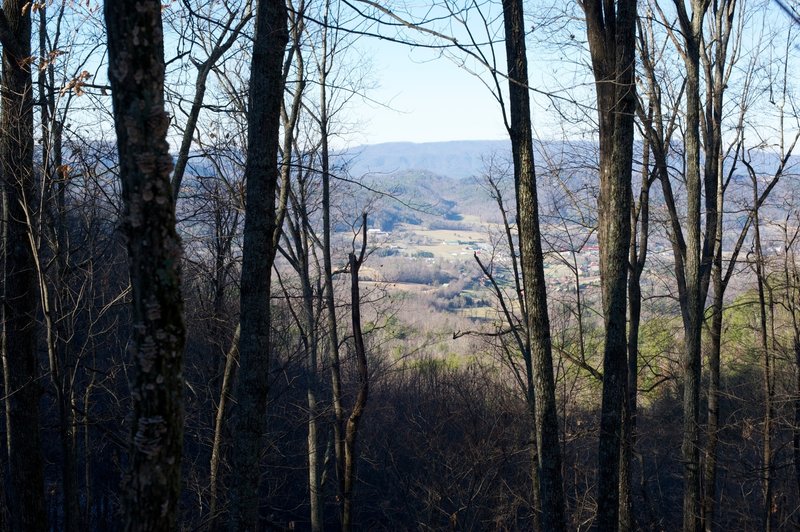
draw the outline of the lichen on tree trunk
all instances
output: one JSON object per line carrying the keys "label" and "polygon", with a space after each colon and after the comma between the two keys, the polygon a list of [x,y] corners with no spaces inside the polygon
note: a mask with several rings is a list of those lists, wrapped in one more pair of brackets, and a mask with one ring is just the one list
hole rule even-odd
{"label": "lichen on tree trunk", "polygon": [[175,208],[170,179],[173,164],[166,138],[170,118],[165,111],[163,94],[165,69],[161,15],[162,2],[151,0],[121,0],[104,4],[109,48],[109,79],[111,84],[123,204],[123,227],[127,241],[132,299],[132,336],[129,346],[129,356],[132,364],[129,469],[125,482],[123,517],[125,529],[131,531],[175,530],[181,478],[181,457],[183,433],[183,389],[182,358],[185,340],[181,286],[181,242],[175,230]]}

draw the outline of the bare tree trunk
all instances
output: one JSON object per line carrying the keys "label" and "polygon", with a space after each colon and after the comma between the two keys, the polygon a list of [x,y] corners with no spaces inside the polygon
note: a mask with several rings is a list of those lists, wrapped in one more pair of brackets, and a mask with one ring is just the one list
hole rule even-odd
{"label": "bare tree trunk", "polygon": [[217,516],[219,464],[222,456],[222,441],[227,405],[232,390],[237,362],[241,327],[237,325],[230,347],[227,353],[223,374],[223,378],[219,401],[215,417],[214,432],[211,453],[210,465],[209,508],[209,521],[208,530],[216,530]]}
{"label": "bare tree trunk", "polygon": [[265,414],[267,400],[270,351],[270,307],[271,271],[277,243],[274,236],[277,228],[275,197],[279,178],[278,156],[281,103],[283,99],[284,80],[282,64],[288,39],[286,7],[282,0],[260,0],[257,6],[249,91],[247,160],[245,170],[247,214],[245,218],[241,288],[241,312],[240,367],[234,395],[238,405],[232,416],[233,447],[232,476],[235,480],[230,491],[230,530],[238,532],[253,531],[258,528],[260,503],[259,492],[261,472],[260,461],[263,439],[267,429]]}
{"label": "bare tree trunk", "polygon": [[[75,532],[81,529],[77,477],[77,455],[74,443],[72,402],[74,391],[72,387],[74,367],[67,358],[69,350],[65,340],[70,334],[64,330],[66,320],[60,304],[65,294],[69,244],[67,236],[65,194],[67,177],[63,171],[62,128],[56,115],[54,68],[50,61],[45,68],[39,68],[37,80],[41,122],[42,147],[41,190],[45,196],[42,200],[43,210],[52,213],[50,217],[43,211],[37,223],[31,218],[31,232],[37,243],[34,250],[40,298],[43,312],[50,378],[53,388],[58,414],[59,435],[62,459],[61,470],[63,525],[64,532]],[[42,59],[50,54],[48,47],[47,5],[39,7],[39,55]],[[41,262],[43,233],[49,233],[50,244],[56,267],[49,272]],[[61,4],[59,18],[63,15],[65,4]],[[50,223],[42,222],[46,217]]]}
{"label": "bare tree trunk", "polygon": [[[627,397],[623,422],[623,437],[620,478],[620,531],[636,530],[636,525],[633,501],[633,460],[637,438],[638,354],[639,331],[641,318],[641,277],[647,257],[649,234],[649,192],[652,182],[649,169],[650,161],[650,144],[646,137],[643,145],[641,183],[638,209],[631,208],[631,241],[629,253],[630,274],[628,282],[629,316],[628,343],[628,376]],[[638,241],[636,230],[639,226]]]}
{"label": "bare tree trunk", "polygon": [[794,401],[794,418],[793,441],[793,453],[794,465],[795,481],[800,494],[800,335],[795,334],[794,343],[794,349],[796,369],[796,384],[795,382],[796,397]]}
{"label": "bare tree trunk", "polygon": [[619,525],[620,454],[622,445],[623,411],[628,385],[628,363],[626,326],[628,258],[630,246],[631,190],[633,139],[633,120],[635,105],[634,69],[636,8],[636,0],[619,0],[615,2],[587,1],[583,3],[587,24],[587,31],[595,79],[600,129],[600,195],[598,200],[600,261],[605,329],[603,389],[600,430],[597,526],[599,530],[616,530]]}
{"label": "bare tree trunk", "polygon": [[762,442],[762,527],[765,532],[770,532],[774,526],[772,509],[773,505],[772,425],[774,416],[771,353],[768,345],[767,306],[765,294],[766,276],[761,240],[760,222],[758,206],[758,192],[755,174],[751,174],[753,178],[753,192],[754,204],[753,219],[756,275],[758,294],[759,318],[759,340],[763,363],[763,374],[764,410]]}
{"label": "bare tree trunk", "polygon": [[555,395],[551,340],[539,223],[530,108],[523,8],[521,0],[503,0],[503,9],[509,83],[510,121],[508,128],[511,141],[517,199],[517,220],[519,231],[521,266],[527,314],[527,327],[531,351],[526,363],[526,373],[532,377],[535,400],[535,425],[539,464],[538,473],[541,502],[541,525],[543,530],[557,532],[565,529],[565,506],[562,477],[562,463]]}
{"label": "bare tree trunk", "polygon": [[[706,77],[705,140],[706,227],[704,245],[704,260],[710,259],[710,277],[714,289],[710,330],[710,351],[708,355],[709,372],[707,436],[705,455],[706,459],[702,495],[701,515],[706,532],[713,530],[716,505],[717,448],[719,425],[720,362],[721,336],[723,317],[723,302],[726,285],[722,269],[722,240],[725,187],[722,179],[724,157],[722,153],[722,123],[723,101],[727,84],[727,48],[732,31],[736,0],[726,0],[714,4],[713,40],[715,44],[713,61],[709,58],[705,48],[701,52]],[[733,269],[735,257],[728,266]]]}
{"label": "bare tree trunk", "polygon": [[362,217],[362,227],[363,235],[361,251],[357,257],[354,252],[349,254],[349,261],[351,280],[351,313],[354,347],[357,368],[359,387],[353,408],[345,426],[344,443],[344,494],[342,528],[343,532],[347,532],[353,529],[353,496],[356,478],[356,467],[358,455],[355,448],[358,432],[359,424],[367,403],[369,391],[369,374],[362,330],[360,302],[359,271],[365,257],[367,244],[367,217],[365,213]]}
{"label": "bare tree trunk", "polygon": [[327,87],[324,75],[320,79],[321,115],[320,119],[321,153],[323,238],[323,264],[325,281],[324,292],[328,338],[327,347],[331,370],[332,398],[334,417],[334,448],[338,502],[339,506],[340,520],[343,519],[344,487],[344,411],[342,400],[341,367],[339,352],[339,339],[334,292],[332,259],[331,255],[330,184],[330,162],[328,140],[327,97]]}
{"label": "bare tree trunk", "polygon": [[3,301],[4,321],[4,360],[8,463],[10,475],[9,495],[12,531],[44,531],[48,525],[45,506],[41,439],[39,433],[39,401],[41,390],[36,381],[38,370],[36,351],[36,316],[38,303],[33,241],[30,231],[30,210],[34,201],[32,80],[29,59],[31,55],[31,12],[23,13],[23,2],[18,0],[4,0],[0,16],[0,22],[5,31],[0,35],[3,51],[2,91],[0,117],[0,160],[5,198],[5,288]]}
{"label": "bare tree trunk", "polygon": [[166,138],[170,120],[164,109],[164,77],[165,73],[161,2],[153,0],[124,0],[105,4],[105,16],[108,34],[109,68],[124,207],[123,219],[127,240],[132,298],[133,328],[130,351],[134,369],[131,385],[132,405],[130,455],[124,506],[124,529],[131,531],[168,531],[176,528],[181,482],[181,457],[183,433],[183,387],[182,358],[185,341],[181,287],[181,242],[175,230],[175,209],[170,179],[172,160]]}
{"label": "bare tree trunk", "polygon": [[89,383],[85,386],[82,402],[83,414],[82,418],[83,454],[84,468],[83,472],[84,480],[84,506],[83,521],[87,527],[92,527],[92,522],[94,499],[94,493],[92,481],[91,454],[91,446],[89,414],[92,392],[94,389],[96,380],[96,375],[92,372]]}
{"label": "bare tree trunk", "polygon": [[684,338],[685,345],[681,363],[684,383],[683,412],[683,437],[681,449],[684,482],[683,505],[683,532],[699,531],[701,523],[700,496],[699,417],[701,377],[701,332],[704,296],[703,292],[701,243],[701,209],[700,140],[699,136],[700,114],[700,71],[699,64],[703,22],[710,0],[691,0],[692,13],[690,17],[682,0],[674,0],[685,45],[684,58],[687,79],[686,87],[685,143],[687,204],[686,211],[685,286],[686,302],[683,306]]}
{"label": "bare tree trunk", "polygon": [[343,523],[344,487],[344,445],[345,417],[342,399],[341,365],[339,350],[339,336],[335,300],[331,246],[331,196],[330,185],[331,175],[329,145],[328,75],[332,66],[328,44],[328,22],[330,6],[329,0],[325,6],[323,18],[322,50],[318,61],[320,109],[319,123],[320,135],[320,157],[322,188],[322,226],[323,235],[322,244],[324,287],[324,303],[326,311],[327,339],[327,349],[331,373],[331,388],[333,412],[333,430],[337,496],[336,500],[339,508],[339,519]]}
{"label": "bare tree trunk", "polygon": [[800,321],[798,317],[798,298],[800,287],[800,278],[792,245],[800,233],[800,229],[796,229],[794,236],[790,242],[787,224],[784,228],[785,234],[784,263],[784,278],[786,289],[786,305],[790,312],[793,331],[792,345],[795,365],[795,397],[793,401],[794,413],[794,423],[792,429],[792,452],[794,469],[795,483],[800,494]]}
{"label": "bare tree trunk", "polygon": [[[318,432],[318,395],[319,391],[318,374],[318,350],[319,346],[315,307],[316,296],[311,277],[311,267],[310,262],[313,255],[310,242],[312,228],[308,213],[310,199],[308,195],[309,170],[300,168],[295,173],[296,189],[291,195],[294,216],[286,217],[287,229],[283,232],[287,243],[281,250],[292,265],[300,280],[301,294],[301,312],[292,311],[300,336],[305,356],[307,412],[307,440],[308,482],[311,530],[317,532],[323,528],[322,506],[320,490],[320,453]],[[288,307],[292,307],[292,297],[284,285]],[[288,147],[284,146],[284,155],[289,152]]]}
{"label": "bare tree trunk", "polygon": [[711,325],[709,329],[710,345],[708,356],[709,371],[707,437],[705,454],[706,458],[704,476],[703,507],[704,529],[708,532],[713,531],[716,505],[717,444],[719,440],[720,390],[720,369],[721,337],[723,318],[723,302],[724,290],[721,279],[722,275],[721,253],[714,260],[712,279],[714,293],[712,304]]}

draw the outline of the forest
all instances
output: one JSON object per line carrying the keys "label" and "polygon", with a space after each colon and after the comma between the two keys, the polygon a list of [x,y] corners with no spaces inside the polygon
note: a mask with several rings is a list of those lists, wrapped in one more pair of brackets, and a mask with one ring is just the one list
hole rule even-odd
{"label": "forest", "polygon": [[[0,221],[2,341],[0,531],[440,530],[629,531],[797,530],[800,526],[800,162],[795,151],[800,134],[800,3],[792,0],[109,0],[3,0],[0,9]],[[414,147],[423,162],[393,171],[394,162],[412,159],[399,145],[357,147],[356,103],[392,107],[375,99],[369,53],[378,43],[425,54],[426,61],[467,72],[481,82],[508,134],[503,143]]]}

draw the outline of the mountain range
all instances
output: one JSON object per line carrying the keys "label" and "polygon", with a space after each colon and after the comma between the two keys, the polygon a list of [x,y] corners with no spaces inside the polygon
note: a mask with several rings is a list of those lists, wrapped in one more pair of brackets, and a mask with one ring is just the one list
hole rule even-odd
{"label": "mountain range", "polygon": [[493,141],[454,141],[425,143],[397,142],[359,146],[339,154],[340,160],[347,165],[350,175],[359,176],[370,174],[391,174],[410,171],[424,171],[451,178],[468,178],[479,174],[484,165],[483,160],[495,153],[510,159],[510,142],[503,140]]}

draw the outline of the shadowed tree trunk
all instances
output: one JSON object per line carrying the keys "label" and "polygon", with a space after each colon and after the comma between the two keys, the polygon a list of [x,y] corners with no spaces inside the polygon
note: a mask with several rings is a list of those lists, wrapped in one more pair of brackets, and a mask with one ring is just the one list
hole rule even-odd
{"label": "shadowed tree trunk", "polygon": [[[619,524],[620,530],[636,530],[636,524],[633,503],[633,460],[637,437],[638,363],[638,349],[642,299],[641,278],[647,258],[649,235],[649,211],[650,207],[649,192],[654,179],[650,173],[650,146],[646,137],[643,142],[641,185],[638,208],[632,205],[631,212],[631,240],[629,254],[630,271],[628,281],[628,293],[629,307],[627,397],[623,418],[622,453],[620,460],[620,509]],[[639,231],[637,236],[636,229],[638,225]]]}
{"label": "shadowed tree trunk", "polygon": [[31,20],[29,12],[23,13],[23,1],[4,0],[0,16],[0,42],[2,46],[2,108],[0,116],[0,159],[5,206],[5,274],[3,306],[4,340],[3,363],[5,384],[8,464],[10,476],[9,504],[12,529],[16,531],[44,531],[47,527],[44,498],[42,451],[39,430],[39,399],[41,391],[36,381],[38,370],[36,350],[37,279],[30,230],[31,217],[30,208],[34,201],[32,80],[29,59],[31,55]]}
{"label": "shadowed tree trunk", "polygon": [[[339,335],[336,314],[331,246],[331,212],[330,183],[331,177],[328,138],[327,79],[327,63],[323,63],[320,73],[320,116],[319,120],[321,149],[322,209],[323,239],[324,301],[326,312],[326,322],[328,331],[327,348],[331,372],[331,397],[334,417],[333,422],[337,499],[340,520],[343,518],[344,490],[344,410],[342,402],[341,368],[339,352]],[[322,58],[328,59],[324,48]],[[327,46],[327,39],[323,38],[323,46]]]}
{"label": "shadowed tree trunk", "polygon": [[367,247],[367,216],[365,212],[362,216],[362,229],[363,233],[361,250],[358,256],[353,252],[349,254],[349,262],[351,281],[351,317],[353,332],[353,339],[359,387],[353,407],[345,425],[344,438],[344,477],[343,481],[344,495],[342,518],[342,532],[347,532],[353,529],[353,499],[356,477],[356,467],[358,456],[356,452],[356,444],[360,422],[367,404],[369,392],[369,375],[366,354],[366,350],[363,338],[360,301],[359,271],[365,259]]}
{"label": "shadowed tree trunk", "polygon": [[511,142],[517,200],[517,221],[519,229],[520,252],[530,352],[525,361],[527,374],[532,376],[535,401],[535,426],[539,465],[538,472],[541,501],[541,525],[543,530],[556,532],[565,529],[565,512],[558,424],[555,396],[551,340],[538,213],[538,204],[532,135],[523,8],[521,0],[503,0],[503,8],[506,50],[508,67],[510,118],[508,129]]}
{"label": "shadowed tree trunk", "polygon": [[247,214],[245,218],[241,281],[239,375],[234,391],[237,406],[232,412],[231,426],[233,437],[230,507],[229,528],[233,531],[257,531],[259,520],[259,481],[261,476],[260,459],[266,427],[266,413],[270,348],[270,305],[271,271],[277,244],[275,236],[277,224],[275,198],[279,177],[278,158],[280,115],[284,89],[283,60],[288,38],[286,7],[282,0],[260,0],[256,8],[252,63],[249,85],[247,122],[248,132],[247,158],[245,168]]}
{"label": "shadowed tree trunk", "polygon": [[229,401],[236,371],[241,325],[237,325],[228,351],[226,355],[219,401],[216,412],[215,417],[210,463],[209,486],[209,530],[213,531],[217,530],[217,514],[219,473],[219,467],[222,456],[222,441],[228,401]]}
{"label": "shadowed tree trunk", "polygon": [[795,245],[800,235],[800,227],[796,227],[794,231],[790,232],[787,215],[787,220],[783,227],[784,235],[784,274],[785,304],[790,316],[792,328],[792,349],[795,375],[794,382],[795,395],[792,402],[794,424],[792,428],[792,451],[794,482],[800,494],[800,321],[798,314],[798,304],[800,300],[798,292],[800,288],[798,269],[795,253]]}
{"label": "shadowed tree trunk", "polygon": [[161,2],[153,0],[124,0],[105,4],[105,16],[108,34],[109,68],[123,199],[123,225],[127,240],[132,298],[132,337],[129,349],[133,365],[131,388],[132,403],[130,452],[123,511],[124,529],[131,531],[168,531],[176,528],[181,479],[181,457],[183,433],[182,360],[185,338],[181,289],[181,244],[175,230],[175,210],[170,178],[173,164],[166,138],[170,119],[164,109],[164,58]]}
{"label": "shadowed tree trunk", "polygon": [[587,25],[587,33],[594,73],[599,119],[600,169],[600,194],[598,199],[600,264],[605,330],[603,383],[599,452],[598,507],[597,525],[599,530],[616,530],[619,524],[619,479],[623,411],[628,383],[628,367],[626,321],[627,278],[631,228],[630,223],[633,138],[633,120],[635,108],[634,69],[636,8],[636,0],[619,0],[615,2],[587,0],[583,2]]}
{"label": "shadowed tree trunk", "polygon": [[[708,414],[702,499],[703,528],[708,532],[713,530],[716,502],[717,446],[719,425],[720,359],[724,293],[727,285],[722,269],[722,252],[724,203],[727,183],[723,181],[724,163],[726,157],[722,153],[723,100],[730,73],[730,67],[727,62],[729,41],[732,33],[736,0],[724,0],[713,3],[712,41],[716,44],[711,58],[704,48],[701,57],[706,76],[705,125],[704,129],[706,201],[707,221],[704,244],[704,260],[710,254],[710,278],[713,288],[711,322],[709,332],[711,350],[708,355],[709,381],[707,410]],[[735,255],[728,267],[732,269],[736,262]],[[741,128],[742,112],[740,116],[739,131]]]}
{"label": "shadowed tree trunk", "polygon": [[[765,532],[769,532],[774,528],[773,497],[773,469],[772,428],[775,415],[774,408],[773,362],[771,352],[768,344],[767,299],[764,291],[769,290],[762,246],[759,211],[757,205],[753,212],[755,267],[757,284],[759,315],[758,334],[763,364],[764,412],[762,442],[762,528]],[[758,190],[756,176],[752,172],[754,204],[757,204]]]}

